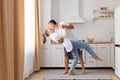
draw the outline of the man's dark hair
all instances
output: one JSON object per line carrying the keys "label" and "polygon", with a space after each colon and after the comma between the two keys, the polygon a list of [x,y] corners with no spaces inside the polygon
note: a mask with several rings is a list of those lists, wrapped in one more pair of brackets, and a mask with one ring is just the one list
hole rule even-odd
{"label": "man's dark hair", "polygon": [[52,23],[52,24],[56,25],[58,23],[54,20],[50,20],[48,24]]}

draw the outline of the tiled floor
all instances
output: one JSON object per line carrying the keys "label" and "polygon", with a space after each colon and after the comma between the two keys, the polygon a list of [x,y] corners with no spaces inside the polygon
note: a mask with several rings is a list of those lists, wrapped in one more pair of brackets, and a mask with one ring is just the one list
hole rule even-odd
{"label": "tiled floor", "polygon": [[[38,72],[36,72],[31,75],[30,76],[28,79],[24,79],[27,80],[43,80],[43,78],[47,73],[50,69],[42,69]],[[114,80],[120,80],[120,78],[119,78],[115,75],[113,70],[111,69],[105,69],[105,70],[113,79]]]}

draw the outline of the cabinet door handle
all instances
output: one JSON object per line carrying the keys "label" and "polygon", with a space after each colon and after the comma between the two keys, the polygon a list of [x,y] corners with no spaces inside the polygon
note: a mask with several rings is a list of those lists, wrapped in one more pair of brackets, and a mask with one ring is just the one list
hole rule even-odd
{"label": "cabinet door handle", "polygon": [[42,48],[45,49],[49,49],[47,48]]}
{"label": "cabinet door handle", "polygon": [[115,44],[115,47],[120,47],[120,44]]}
{"label": "cabinet door handle", "polygon": [[107,48],[105,47],[100,47],[103,48]]}
{"label": "cabinet door handle", "polygon": [[62,49],[59,47],[55,48],[58,49]]}

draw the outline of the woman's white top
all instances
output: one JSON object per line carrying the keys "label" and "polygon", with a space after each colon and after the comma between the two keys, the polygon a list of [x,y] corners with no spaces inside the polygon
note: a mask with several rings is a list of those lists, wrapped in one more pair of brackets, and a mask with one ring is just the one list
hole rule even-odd
{"label": "woman's white top", "polygon": [[[72,32],[71,34],[71,31],[66,29],[58,28],[60,29],[56,29],[50,36],[51,39],[57,43],[58,43],[58,40],[62,38],[64,38],[64,43],[63,41],[62,46],[64,46],[65,47],[67,52],[70,52],[73,48],[72,44],[70,40],[76,39],[72,36],[74,36]],[[62,23],[64,22],[61,22],[60,24],[61,26],[63,24],[64,26],[65,24]],[[67,25],[68,25],[70,24],[66,24]]]}
{"label": "woman's white top", "polygon": [[[57,43],[58,43],[58,39],[59,40],[62,38],[64,38],[64,42],[62,44],[63,47],[65,47],[67,52],[70,52],[73,48],[71,41],[69,39],[65,38],[64,33],[62,35],[61,30],[56,30],[58,31],[54,31],[50,36],[51,39]],[[63,30],[62,29],[62,31],[63,31]]]}

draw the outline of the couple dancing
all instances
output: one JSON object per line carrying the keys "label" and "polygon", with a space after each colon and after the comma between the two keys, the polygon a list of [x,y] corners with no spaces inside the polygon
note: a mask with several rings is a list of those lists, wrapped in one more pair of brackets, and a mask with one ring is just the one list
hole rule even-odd
{"label": "couple dancing", "polygon": [[[82,68],[82,73],[85,74],[86,72],[84,66],[82,55],[78,53],[78,51],[80,48],[84,48],[91,56],[95,58],[95,60],[102,61],[102,59],[96,55],[96,54],[89,45],[90,44],[85,43],[87,42],[82,42],[76,39],[75,38],[71,30],[75,28],[74,27],[72,24],[66,24],[63,22],[59,23],[59,24],[54,20],[50,20],[48,24],[48,28],[47,28],[42,36],[43,40],[42,38],[42,44],[45,44],[46,42],[46,37],[50,37],[50,39],[57,43],[59,43],[64,47],[65,51],[65,55],[64,59],[65,69],[64,74],[74,75],[75,74],[74,71],[76,66],[78,62],[78,60],[80,61]],[[68,57],[71,52],[73,56],[71,67],[70,65],[70,69],[68,72],[68,66],[69,60],[68,60],[69,58]]]}

